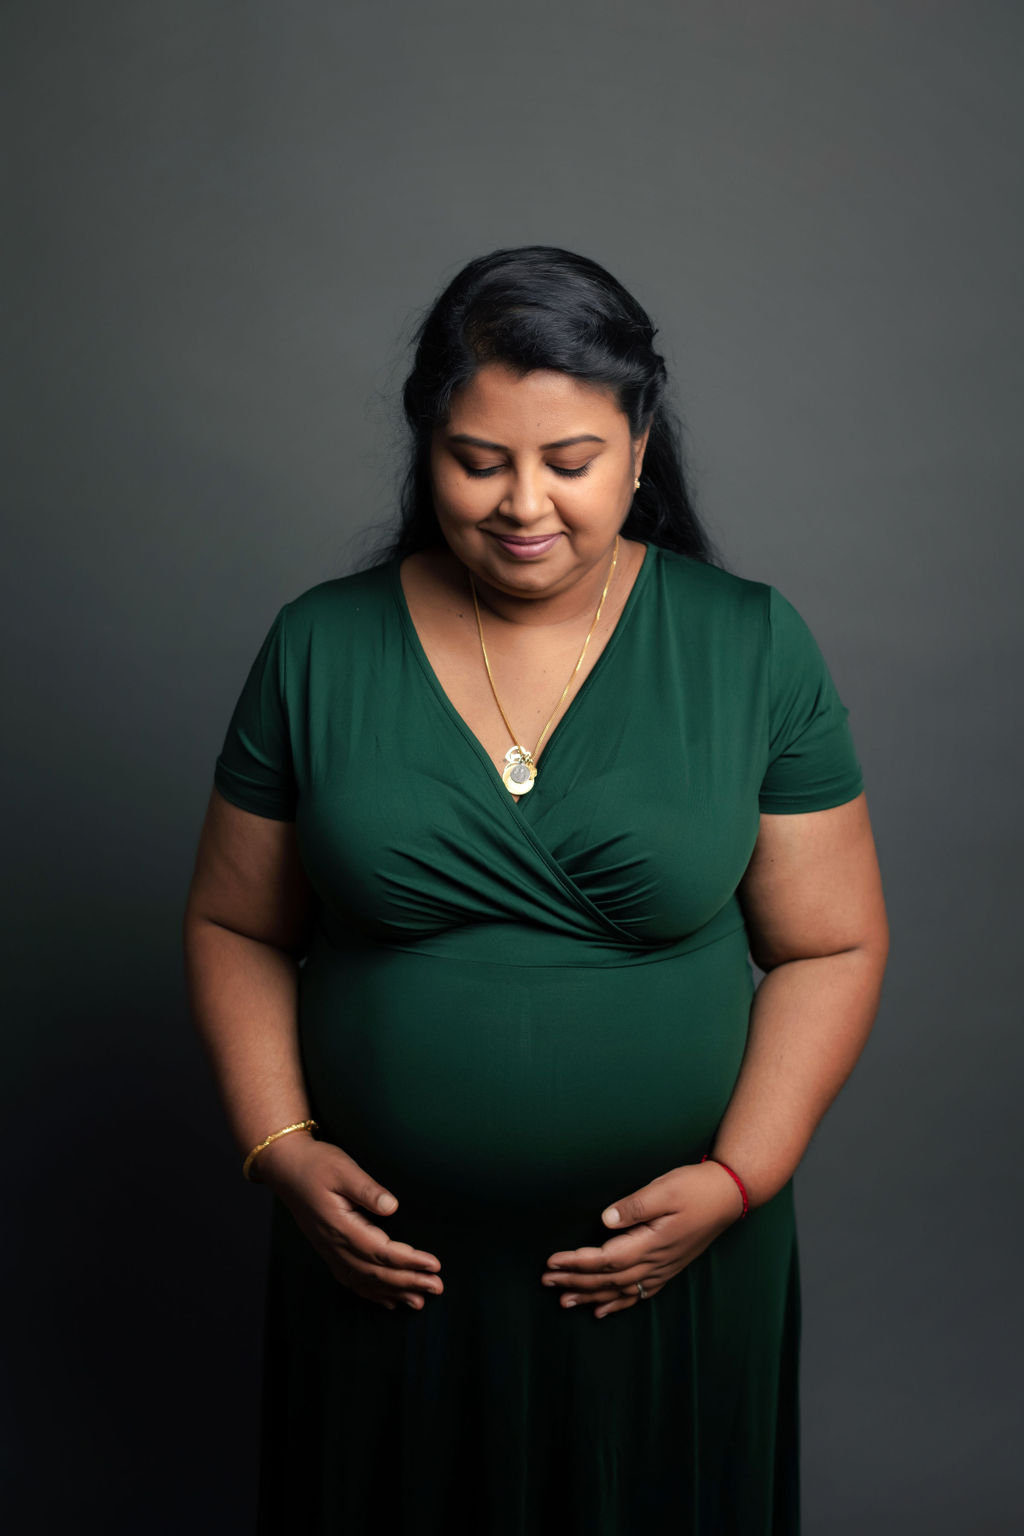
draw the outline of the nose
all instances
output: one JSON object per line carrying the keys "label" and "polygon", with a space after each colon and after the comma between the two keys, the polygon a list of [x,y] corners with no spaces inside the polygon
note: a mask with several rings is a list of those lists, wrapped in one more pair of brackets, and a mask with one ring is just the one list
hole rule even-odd
{"label": "nose", "polygon": [[514,469],[510,486],[498,505],[498,511],[523,528],[527,528],[549,515],[552,509],[551,497],[544,485],[544,468],[527,466]]}

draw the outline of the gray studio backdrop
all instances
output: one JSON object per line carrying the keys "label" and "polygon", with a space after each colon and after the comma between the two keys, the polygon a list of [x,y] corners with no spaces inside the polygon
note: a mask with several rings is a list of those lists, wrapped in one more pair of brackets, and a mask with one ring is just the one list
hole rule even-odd
{"label": "gray studio backdrop", "polygon": [[809,619],[849,706],[886,882],[894,945],[881,1013],[865,1057],[821,1128],[796,1179],[804,1286],[803,1427],[806,1527],[811,1536],[994,1535],[1019,1529],[1019,1380],[1021,700],[1021,9],[1017,4],[727,3],[267,3],[8,0],[0,12],[12,172],[5,251],[8,383],[4,623],[8,715],[6,1034],[16,1057],[4,1119],[12,1290],[5,1311],[9,1529],[246,1533],[252,1525],[266,1193],[245,1185],[184,1009],[178,926],[215,757],[243,677],[279,604],[359,562],[362,534],[394,513],[399,386],[417,313],[468,258],[502,245],[556,243],[597,258],[635,291],[652,313],[676,379],[702,513],[735,571],[777,585]]}

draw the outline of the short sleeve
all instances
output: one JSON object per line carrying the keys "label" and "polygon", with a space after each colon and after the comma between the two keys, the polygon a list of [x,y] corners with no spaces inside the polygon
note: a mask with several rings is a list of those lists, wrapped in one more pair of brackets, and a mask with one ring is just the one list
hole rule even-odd
{"label": "short sleeve", "polygon": [[768,760],[759,793],[759,810],[769,813],[795,813],[831,808],[855,798],[865,787],[848,722],[848,709],[842,702],[821,651],[804,619],[778,590],[770,586],[770,687]]}
{"label": "short sleeve", "polygon": [[285,605],[277,614],[252,665],[234,709],[214,772],[214,783],[223,796],[232,803],[255,814],[278,820],[294,820],[298,796],[291,747],[285,685]]}

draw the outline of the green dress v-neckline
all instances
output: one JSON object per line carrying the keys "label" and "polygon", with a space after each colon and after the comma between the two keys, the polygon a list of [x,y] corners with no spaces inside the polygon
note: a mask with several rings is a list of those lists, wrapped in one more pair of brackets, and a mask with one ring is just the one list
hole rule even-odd
{"label": "green dress v-neckline", "polygon": [[[532,793],[515,798],[505,788],[499,771],[481,742],[452,702],[439,680],[415,626],[401,580],[401,561],[395,558],[389,565],[391,591],[404,631],[429,687],[459,732],[489,771],[489,775],[503,800],[513,813],[522,815],[524,803],[531,801]],[[627,598],[607,642],[551,733],[542,753],[546,768],[553,748],[564,734],[564,727],[576,711],[577,704],[593,690],[592,685],[605,669],[606,659],[614,650],[636,607],[658,552],[657,546],[644,544],[645,553]]]}

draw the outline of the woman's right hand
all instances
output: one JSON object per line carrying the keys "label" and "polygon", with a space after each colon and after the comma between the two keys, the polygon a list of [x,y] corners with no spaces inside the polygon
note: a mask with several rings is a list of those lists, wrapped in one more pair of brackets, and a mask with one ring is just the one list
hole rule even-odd
{"label": "woman's right hand", "polygon": [[443,1290],[438,1257],[392,1238],[366,1214],[391,1215],[397,1207],[397,1199],[338,1147],[301,1133],[279,1138],[257,1156],[253,1170],[258,1182],[268,1185],[289,1209],[301,1230],[327,1264],[335,1278],[357,1294],[393,1310],[400,1300],[416,1310],[423,1308],[427,1294],[440,1294]]}

